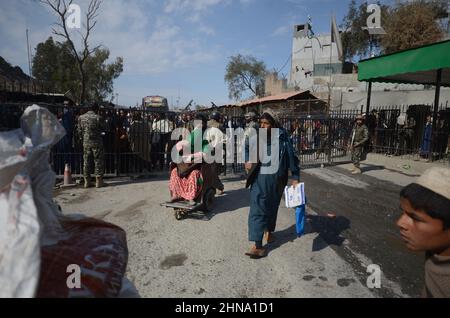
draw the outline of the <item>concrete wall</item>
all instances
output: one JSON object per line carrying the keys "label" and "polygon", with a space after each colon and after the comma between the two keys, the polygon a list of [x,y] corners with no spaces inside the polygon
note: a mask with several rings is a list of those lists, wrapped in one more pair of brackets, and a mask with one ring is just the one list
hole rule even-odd
{"label": "concrete wall", "polygon": [[[398,105],[419,105],[421,104],[430,105],[434,103],[435,93],[435,89],[430,90],[410,91],[392,91],[388,92],[380,91],[376,91],[372,92],[371,103],[371,107],[382,107]],[[367,92],[344,92],[342,95],[342,109],[361,109],[362,105],[364,110],[366,108]],[[450,108],[450,89],[441,89],[440,100],[440,104]],[[340,92],[333,92],[333,108],[340,108]]]}
{"label": "concrete wall", "polygon": [[287,80],[285,79],[279,79],[277,74],[275,73],[271,73],[265,77],[265,95],[268,96],[276,95],[284,93],[288,91]]}

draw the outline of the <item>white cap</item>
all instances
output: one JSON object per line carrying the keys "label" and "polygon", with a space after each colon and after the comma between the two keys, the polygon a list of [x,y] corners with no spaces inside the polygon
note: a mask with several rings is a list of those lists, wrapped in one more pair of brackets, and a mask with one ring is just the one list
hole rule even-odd
{"label": "white cap", "polygon": [[430,190],[450,200],[450,169],[446,168],[435,167],[428,170],[417,180],[416,184],[417,184]]}

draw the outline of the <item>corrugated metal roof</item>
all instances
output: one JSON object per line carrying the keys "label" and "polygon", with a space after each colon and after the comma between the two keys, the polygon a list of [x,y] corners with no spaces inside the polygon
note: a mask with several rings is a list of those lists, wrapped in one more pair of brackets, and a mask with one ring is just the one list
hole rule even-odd
{"label": "corrugated metal roof", "polygon": [[270,96],[264,97],[242,102],[236,105],[241,107],[250,105],[254,104],[258,104],[267,102],[280,101],[288,100],[295,97],[302,95],[306,93],[310,93],[309,89],[308,91],[301,91],[289,92],[277,95]]}

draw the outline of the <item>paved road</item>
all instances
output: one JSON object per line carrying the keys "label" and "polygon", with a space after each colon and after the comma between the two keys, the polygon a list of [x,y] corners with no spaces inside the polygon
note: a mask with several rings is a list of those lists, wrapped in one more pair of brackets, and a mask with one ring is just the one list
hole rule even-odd
{"label": "paved road", "polygon": [[360,259],[366,259],[365,263],[378,264],[381,268],[385,278],[401,286],[401,292],[392,286],[386,286],[379,291],[379,295],[386,297],[398,296],[402,293],[415,297],[420,296],[423,283],[423,255],[411,253],[405,249],[394,222],[399,218],[399,194],[401,187],[414,181],[414,178],[371,166],[366,168],[367,174],[359,176],[352,176],[347,169],[335,167],[334,168],[305,170],[302,177],[307,186],[306,190],[309,201],[310,207],[319,214],[334,213],[340,217],[343,225],[337,226],[337,231],[342,231],[347,243],[343,248],[333,248],[342,257],[359,273],[365,271],[365,266],[361,266]]}
{"label": "paved road", "polygon": [[[409,253],[403,246],[395,227],[399,203],[398,194],[402,186],[412,182],[414,178],[374,166],[366,167],[366,175],[353,177],[344,167],[303,170],[302,175],[309,201],[307,235],[296,239],[294,211],[281,207],[279,215],[277,243],[270,247],[270,255],[262,260],[251,260],[243,255],[250,245],[247,239],[247,225],[249,193],[238,179],[228,179],[224,182],[227,190],[226,196],[217,198],[214,213],[206,216],[201,214],[180,222],[176,221],[171,210],[160,207],[160,203],[167,200],[167,179],[163,177],[140,181],[115,181],[105,189],[65,189],[58,194],[57,199],[66,214],[81,213],[117,224],[126,230],[129,248],[129,264],[127,274],[143,297],[411,297],[419,296],[422,284],[423,256]],[[367,275],[367,266],[371,264],[378,264],[383,272],[381,290],[372,290],[366,287]],[[336,219],[327,217],[328,212],[336,214]]]}
{"label": "paved road", "polygon": [[[279,216],[277,243],[270,247],[270,256],[261,260],[252,260],[243,255],[250,246],[247,237],[247,225],[249,193],[238,180],[226,180],[227,195],[217,199],[215,212],[206,218],[202,215],[182,221],[176,221],[171,210],[160,207],[159,203],[167,200],[167,182],[164,178],[140,182],[117,182],[107,188],[97,190],[67,189],[59,193],[57,199],[66,214],[79,212],[117,224],[127,231],[129,251],[129,263],[127,275],[143,297],[375,297],[380,295],[366,287],[366,273],[360,273],[335,251],[346,245],[345,240],[339,237],[339,233],[329,234],[327,218],[316,215],[311,211],[307,234],[298,240],[295,234],[295,211],[281,208]],[[330,236],[341,245],[334,248],[335,241],[330,241]]]}

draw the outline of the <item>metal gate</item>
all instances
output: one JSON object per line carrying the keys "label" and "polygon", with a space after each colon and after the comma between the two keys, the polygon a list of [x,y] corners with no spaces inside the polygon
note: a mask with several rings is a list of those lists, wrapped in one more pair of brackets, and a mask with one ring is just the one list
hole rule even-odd
{"label": "metal gate", "polygon": [[[323,114],[319,115],[310,115],[306,114],[295,117],[281,117],[280,122],[281,126],[287,131],[290,136],[295,150],[299,158],[301,167],[321,166],[323,164],[334,164],[348,162],[351,160],[351,155],[348,149],[348,144],[350,140],[356,117],[359,113],[358,111],[342,111],[338,112],[333,112],[328,115]],[[244,164],[236,164],[237,160],[236,155],[233,163],[228,163],[228,169],[235,173],[242,173],[244,170]],[[233,117],[230,123],[227,127],[231,124],[233,128],[244,128],[245,124],[245,118],[241,117]]]}

